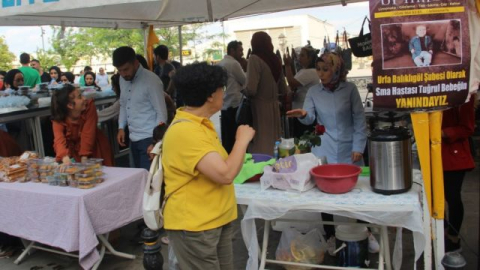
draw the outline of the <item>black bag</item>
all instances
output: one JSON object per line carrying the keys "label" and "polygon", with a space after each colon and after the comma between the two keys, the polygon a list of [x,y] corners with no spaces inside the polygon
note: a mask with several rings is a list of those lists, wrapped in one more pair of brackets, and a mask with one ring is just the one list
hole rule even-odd
{"label": "black bag", "polygon": [[368,25],[371,32],[371,28],[370,21],[366,16],[363,21],[361,30],[359,36],[357,37],[352,38],[348,39],[351,48],[353,53],[356,57],[367,57],[372,55],[372,44],[371,33],[365,34],[364,36],[363,30],[365,22],[366,21],[368,21]]}
{"label": "black bag", "polygon": [[246,125],[253,126],[253,117],[251,108],[250,99],[244,95],[241,103],[237,110],[236,117],[237,126],[238,125]]}
{"label": "black bag", "polygon": [[341,56],[344,62],[345,68],[347,70],[351,70],[352,68],[352,51],[348,46],[346,31],[344,31],[343,36],[346,48],[341,48],[339,38],[338,32],[337,31],[336,42],[336,53],[340,56]]}

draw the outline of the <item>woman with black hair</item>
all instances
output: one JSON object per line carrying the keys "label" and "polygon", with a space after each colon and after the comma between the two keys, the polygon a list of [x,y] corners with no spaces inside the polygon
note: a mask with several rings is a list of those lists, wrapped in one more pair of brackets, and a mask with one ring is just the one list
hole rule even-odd
{"label": "woman with black hair", "polygon": [[63,88],[55,91],[52,97],[51,108],[52,121],[54,136],[54,147],[57,161],[61,161],[65,164],[71,164],[71,158],[78,162],[91,158],[102,158],[105,166],[113,166],[113,157],[107,137],[97,128],[97,124],[98,120],[96,108],[93,100],[86,100],[81,94],[79,89],[70,84],[65,84]]}
{"label": "woman with black hair", "polygon": [[236,140],[229,156],[220,142],[210,117],[221,110],[227,77],[226,71],[218,66],[210,66],[205,63],[187,65],[179,70],[173,78],[174,84],[183,97],[186,106],[178,109],[175,117],[164,137],[162,162],[164,171],[165,195],[169,198],[164,211],[165,229],[181,269],[233,269],[233,254],[232,243],[233,231],[232,222],[237,219],[237,209],[234,189],[232,182],[241,169],[247,147],[256,132],[251,127],[244,125],[237,127]]}
{"label": "woman with black hair", "polygon": [[61,77],[62,73],[59,67],[55,66],[51,66],[53,67],[50,67],[49,72],[51,79],[51,80],[50,84],[57,84],[61,82]]}
{"label": "woman with black hair", "polygon": [[96,77],[95,73],[91,72],[92,71],[88,71],[84,73],[85,86],[88,87],[93,87],[97,90],[101,90],[100,89],[95,82],[96,78]]}
{"label": "woman with black hair", "polygon": [[10,89],[15,91],[19,89],[19,87],[24,85],[24,78],[23,74],[20,70],[16,69],[11,69],[6,75],[4,79],[5,86],[6,90]]}
{"label": "woman with black hair", "polygon": [[65,72],[61,74],[60,79],[63,84],[70,83],[70,84],[74,84],[75,77],[73,73],[69,72]]}

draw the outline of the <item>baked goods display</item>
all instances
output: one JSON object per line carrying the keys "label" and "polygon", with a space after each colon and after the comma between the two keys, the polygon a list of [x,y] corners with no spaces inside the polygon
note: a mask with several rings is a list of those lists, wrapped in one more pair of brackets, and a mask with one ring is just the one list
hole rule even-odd
{"label": "baked goods display", "polygon": [[27,151],[19,157],[0,158],[0,182],[36,182],[47,183],[54,186],[67,186],[84,189],[92,188],[104,181],[104,176],[102,164],[103,159],[89,159],[83,163],[73,163],[69,165],[60,165],[56,163],[54,158],[48,157],[40,160],[35,152]]}

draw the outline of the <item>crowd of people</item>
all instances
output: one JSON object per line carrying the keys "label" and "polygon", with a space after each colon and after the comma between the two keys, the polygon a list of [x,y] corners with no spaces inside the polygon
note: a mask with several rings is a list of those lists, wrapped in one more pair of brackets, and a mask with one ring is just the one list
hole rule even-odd
{"label": "crowd of people", "polygon": [[[23,85],[34,87],[39,83],[64,84],[52,95],[51,114],[52,143],[57,161],[67,165],[73,161],[79,162],[89,157],[103,158],[105,165],[111,166],[115,164],[108,140],[98,127],[98,122],[118,117],[118,131],[116,140],[120,146],[129,146],[133,167],[149,169],[152,157],[150,152],[156,142],[163,141],[163,161],[165,192],[169,199],[164,211],[167,236],[162,242],[171,244],[181,269],[233,269],[232,223],[237,217],[236,199],[232,183],[242,166],[246,152],[273,155],[275,143],[282,135],[281,106],[288,108],[283,102],[292,96],[293,109],[286,112],[286,116],[294,119],[294,134],[298,137],[318,124],[326,127],[321,146],[312,151],[318,156],[325,156],[329,163],[348,163],[362,165],[367,136],[364,111],[357,87],[346,79],[347,73],[342,58],[334,52],[326,52],[318,57],[318,51],[310,46],[302,47],[298,58],[301,69],[295,73],[292,67],[292,56],[287,54],[281,59],[274,51],[271,38],[266,32],[256,32],[251,39],[251,55],[245,60],[243,44],[238,41],[229,42],[224,59],[214,66],[202,62],[184,66],[168,59],[168,47],[161,45],[154,49],[155,68],[151,72],[145,59],[130,47],[119,47],[113,53],[112,60],[117,72],[109,79],[102,67],[96,75],[88,65],[77,79],[71,72],[63,72],[55,65],[44,72],[38,60],[30,60],[28,53],[20,56],[21,68],[0,73],[3,90],[17,91]],[[467,156],[468,138],[473,132],[473,102],[445,113],[443,131],[445,148],[450,150],[452,144],[465,150],[465,158],[454,167],[446,159],[456,159],[453,150],[444,155],[445,183],[450,213],[463,208],[459,191],[465,171],[474,167],[473,158]],[[114,104],[104,110],[97,112],[94,102],[83,97],[76,84],[100,89],[110,83],[118,98]],[[236,124],[236,114],[244,96],[250,100],[253,119],[251,126]],[[6,130],[0,132],[0,156],[18,155],[20,148],[13,144]],[[449,216],[454,229],[448,231],[450,246],[459,247],[458,233],[463,216],[457,212]],[[217,112],[221,113],[221,142],[210,119]],[[330,243],[335,241],[332,227],[325,227]]]}

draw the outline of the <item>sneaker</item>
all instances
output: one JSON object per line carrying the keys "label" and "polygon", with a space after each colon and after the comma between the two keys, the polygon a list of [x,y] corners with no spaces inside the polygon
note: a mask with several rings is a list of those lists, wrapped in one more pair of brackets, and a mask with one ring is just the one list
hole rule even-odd
{"label": "sneaker", "polygon": [[445,252],[461,252],[462,250],[460,240],[456,243],[454,243],[451,239],[446,236],[445,239]]}
{"label": "sneaker", "polygon": [[379,245],[379,244],[375,237],[371,232],[368,237],[368,249],[369,253],[378,253],[380,248]]}
{"label": "sneaker", "polygon": [[327,250],[330,256],[335,256],[335,253],[334,253],[336,249],[336,238],[333,236],[331,236],[327,241]]}

